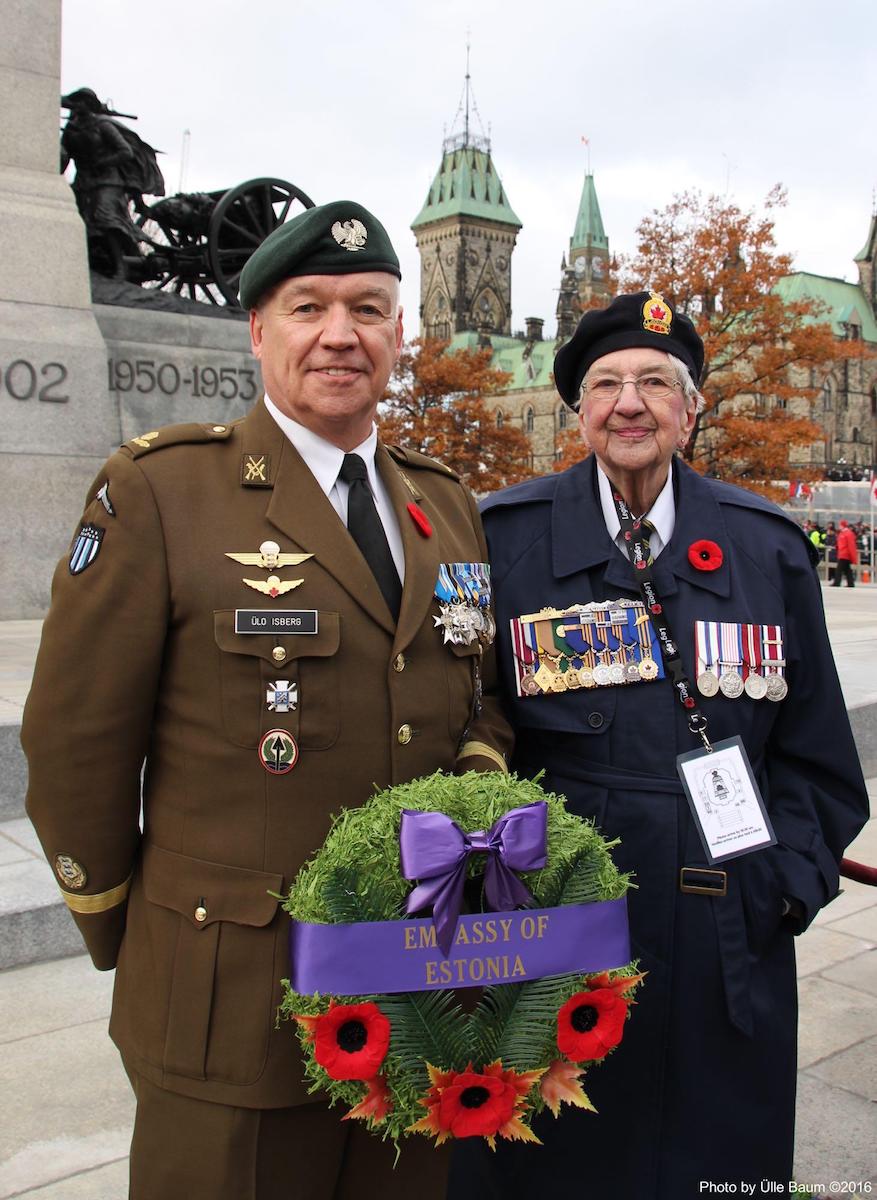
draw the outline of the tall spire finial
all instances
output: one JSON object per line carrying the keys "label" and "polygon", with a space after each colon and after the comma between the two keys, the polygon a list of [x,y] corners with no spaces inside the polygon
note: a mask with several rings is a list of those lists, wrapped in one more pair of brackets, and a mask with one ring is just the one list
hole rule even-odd
{"label": "tall spire finial", "polygon": [[467,28],[466,55],[465,94],[465,106],[464,129],[465,146],[469,146],[469,110],[470,88],[470,51],[471,47],[470,34],[470,30]]}

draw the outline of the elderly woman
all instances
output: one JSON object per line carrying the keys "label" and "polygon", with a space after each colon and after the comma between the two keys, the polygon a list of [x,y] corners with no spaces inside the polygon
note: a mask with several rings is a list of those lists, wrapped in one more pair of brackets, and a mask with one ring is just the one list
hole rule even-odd
{"label": "elderly woman", "polygon": [[[689,1200],[722,1183],[787,1183],[792,1176],[796,1069],[796,983],[793,939],[838,892],[838,860],[867,817],[867,797],[830,649],[808,542],[781,510],[751,492],[698,475],[678,457],[696,421],[704,347],[691,322],[657,294],[621,295],[604,310],[588,312],[555,360],[555,382],[593,453],[568,471],[519,485],[489,498],[483,509],[492,565],[502,676],[517,740],[514,768],[523,775],[545,770],[544,784],[618,842],[615,861],[635,877],[629,910],[633,951],[646,975],[619,1047],[583,1081],[598,1114],[567,1108],[558,1121],[546,1114],[535,1124],[544,1150],[501,1141],[493,1155],[476,1138],[458,1147],[449,1195],[454,1197],[629,1196],[641,1200]],[[687,797],[676,759],[700,763],[737,735],[736,768],[702,771],[704,795]],[[760,834],[743,837],[745,803]],[[748,783],[747,756],[763,807]]]}

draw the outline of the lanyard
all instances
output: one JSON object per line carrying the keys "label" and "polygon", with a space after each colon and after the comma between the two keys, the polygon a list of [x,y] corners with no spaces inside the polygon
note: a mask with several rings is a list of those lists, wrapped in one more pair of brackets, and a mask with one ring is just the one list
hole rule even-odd
{"label": "lanyard", "polygon": [[672,680],[680,701],[687,713],[689,731],[700,737],[707,751],[711,753],[712,747],[706,735],[707,721],[697,706],[692,686],[686,675],[677,643],[668,623],[652,577],[648,535],[639,520],[635,518],[624,500],[613,486],[612,495],[628,554],[641,596],[650,614],[660,642],[664,665]]}

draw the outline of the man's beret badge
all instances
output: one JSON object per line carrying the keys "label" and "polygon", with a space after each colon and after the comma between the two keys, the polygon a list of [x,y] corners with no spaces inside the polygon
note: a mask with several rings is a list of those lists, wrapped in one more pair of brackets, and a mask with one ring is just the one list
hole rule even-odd
{"label": "man's beret badge", "polygon": [[669,306],[658,293],[651,293],[642,310],[643,316],[643,328],[651,332],[669,335],[671,331],[673,313]]}
{"label": "man's beret badge", "polygon": [[338,244],[346,250],[353,252],[361,250],[365,247],[368,235],[365,225],[355,218],[343,222],[337,221],[331,227],[332,235]]}

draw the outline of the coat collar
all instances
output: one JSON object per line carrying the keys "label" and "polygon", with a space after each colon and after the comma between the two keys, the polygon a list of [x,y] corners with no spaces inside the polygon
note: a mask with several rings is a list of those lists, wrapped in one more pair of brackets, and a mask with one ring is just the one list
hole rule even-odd
{"label": "coat collar", "polygon": [[[656,561],[654,575],[659,592],[665,595],[676,594],[679,579],[719,596],[726,597],[730,594],[731,574],[728,533],[720,507],[705,480],[680,460],[675,459],[676,522],[672,539]],[[551,520],[554,576],[561,578],[605,564],[604,581],[620,588],[636,591],[632,570],[627,559],[610,538],[604,521],[597,490],[596,459],[592,456],[559,476],[553,502]],[[693,567],[688,559],[688,546],[700,539],[713,540],[724,552],[724,562],[718,570],[707,572]]]}
{"label": "coat collar", "polygon": [[395,627],[375,577],[301,456],[260,401],[240,424],[243,454],[270,454],[272,483],[266,510],[266,519],[303,551],[313,553],[316,560],[384,630],[395,635],[395,648],[401,649],[410,644],[424,620],[434,593],[440,555],[437,537],[422,538],[406,508],[413,498],[396,464],[379,441],[375,461],[400,524],[405,560],[405,583],[398,623]]}

